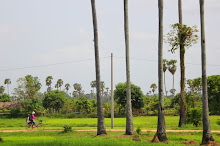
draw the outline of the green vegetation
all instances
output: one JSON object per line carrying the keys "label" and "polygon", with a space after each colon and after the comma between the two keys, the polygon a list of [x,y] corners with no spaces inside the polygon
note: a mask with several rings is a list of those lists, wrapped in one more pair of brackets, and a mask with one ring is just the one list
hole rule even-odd
{"label": "green vegetation", "polygon": [[[45,129],[63,129],[64,124],[67,124],[73,128],[71,129],[96,129],[97,127],[97,119],[95,118],[77,118],[67,119],[42,117],[38,117],[40,121],[41,119],[45,125]],[[143,130],[145,129],[150,130],[155,130],[157,127],[157,116],[146,116],[144,117],[134,117],[133,119],[134,123],[134,127],[135,129],[139,127]],[[178,125],[179,116],[167,116],[165,117],[166,123],[166,129],[169,130],[181,130],[185,129],[192,130],[202,130],[202,124],[197,127],[195,127],[191,124],[184,125],[184,126],[180,128],[176,125]],[[1,124],[0,130],[7,129],[25,129],[25,118],[13,118],[11,119],[1,119],[0,122],[0,126]],[[115,118],[115,129],[125,129],[126,118]],[[220,128],[217,122],[219,118],[220,120],[220,116],[210,116],[210,119],[212,130],[220,130]],[[110,129],[111,127],[111,119],[109,118],[105,118],[106,128],[106,129]]]}
{"label": "green vegetation", "polygon": [[1,94],[0,97],[0,102],[11,102],[11,100],[9,95],[4,93],[5,94]]}
{"label": "green vegetation", "polygon": [[[55,131],[37,131],[33,132],[24,132],[4,133],[0,132],[0,138],[1,136],[4,142],[0,144],[3,145],[37,145],[46,145],[44,146],[51,145],[126,145],[152,145],[168,145],[166,144],[159,143],[157,144],[149,142],[151,141],[155,133],[149,132],[144,132],[139,136],[141,141],[136,141],[132,139],[135,139],[131,136],[127,136],[123,135],[125,133],[123,132],[110,132],[109,130],[108,135],[106,135],[96,136],[96,132],[78,132],[74,131],[72,132],[66,133]],[[168,133],[167,136],[169,140],[169,145],[184,145],[180,143],[188,140],[193,139],[199,143],[201,142],[202,138],[202,133]],[[220,142],[220,135],[218,134],[213,133],[213,135],[218,142]]]}
{"label": "green vegetation", "polygon": [[72,127],[67,124],[66,124],[63,126],[64,130],[65,133],[70,132],[72,131]]}

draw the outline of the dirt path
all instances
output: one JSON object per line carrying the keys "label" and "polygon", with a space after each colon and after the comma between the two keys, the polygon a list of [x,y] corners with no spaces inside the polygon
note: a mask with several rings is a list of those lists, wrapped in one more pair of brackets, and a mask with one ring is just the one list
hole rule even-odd
{"label": "dirt path", "polygon": [[[166,130],[166,132],[202,132],[202,130]],[[0,130],[0,132],[28,132],[30,131],[24,130]],[[97,131],[97,129],[74,129],[76,130],[72,130],[75,131]],[[126,130],[122,129],[107,129],[107,131],[116,131],[123,132]],[[152,132],[156,132],[156,130],[141,130],[144,132],[149,132],[147,131]],[[220,133],[220,130],[212,130],[212,133]],[[64,131],[62,130],[43,130],[46,131]],[[32,131],[36,131],[38,130],[34,130]]]}

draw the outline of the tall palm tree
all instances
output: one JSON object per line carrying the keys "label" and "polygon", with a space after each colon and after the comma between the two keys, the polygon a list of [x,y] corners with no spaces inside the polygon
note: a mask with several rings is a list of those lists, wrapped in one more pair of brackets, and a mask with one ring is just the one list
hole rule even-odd
{"label": "tall palm tree", "polygon": [[51,91],[52,90],[51,86],[53,78],[52,76],[48,76],[46,79],[46,86],[48,86],[48,91]]}
{"label": "tall palm tree", "polygon": [[[186,124],[186,106],[184,93],[185,87],[185,60],[184,62],[185,50],[184,46],[181,42],[180,44],[180,60],[181,74],[181,78],[180,89],[181,87],[180,96],[180,114],[179,127],[183,126],[182,125]],[[182,0],[178,0],[178,4],[179,16],[179,23],[182,27]],[[181,41],[181,38],[180,39]]]}
{"label": "tall palm tree", "polygon": [[130,60],[129,53],[129,33],[128,16],[128,0],[124,0],[124,26],[125,38],[126,54],[126,68],[127,84],[127,94],[126,92],[127,100],[126,117],[126,134],[128,135],[132,135],[134,134],[133,121],[132,109],[131,100],[131,96],[130,73],[130,62],[129,58]]}
{"label": "tall palm tree", "polygon": [[[172,60],[174,59],[171,60],[167,63],[168,67],[168,69],[173,76],[173,88],[171,89],[173,93],[173,96],[175,94],[174,88],[175,90],[174,85],[174,75],[176,71],[177,67],[176,65],[177,61],[178,60]],[[173,91],[174,91],[174,92],[173,92]]]}
{"label": "tall palm tree", "polygon": [[63,86],[63,80],[62,79],[58,79],[57,84],[59,88],[60,86],[60,91],[61,89],[62,84]]}
{"label": "tall palm tree", "polygon": [[150,88],[152,88],[152,91],[154,95],[155,90],[156,92],[157,86],[154,82],[153,84],[151,84]]}
{"label": "tall palm tree", "polygon": [[9,86],[11,83],[11,81],[8,77],[6,80],[5,78],[4,84],[7,84],[8,94],[9,96]]}
{"label": "tall palm tree", "polygon": [[93,23],[94,37],[94,42],[95,58],[96,75],[96,82],[97,98],[97,112],[98,122],[97,131],[97,135],[103,134],[107,134],[106,133],[104,118],[104,114],[102,105],[101,90],[100,69],[99,56],[98,39],[98,33],[97,22],[96,9],[95,4],[95,0],[91,0],[92,12]]}
{"label": "tall palm tree", "polygon": [[68,95],[68,91],[70,87],[70,84],[68,82],[66,85],[65,83],[65,88]]}
{"label": "tall palm tree", "polygon": [[164,84],[166,96],[167,96],[167,93],[165,79],[165,73],[167,69],[167,65],[168,61],[165,59],[163,59],[163,65],[164,79]]}
{"label": "tall palm tree", "polygon": [[203,106],[203,133],[202,144],[204,145],[210,142],[210,141],[214,141],[213,137],[212,136],[210,124],[209,115],[208,98],[207,87],[207,83],[206,66],[206,51],[205,36],[205,32],[204,15],[204,0],[200,0],[200,10],[201,28],[201,39],[202,57],[202,88],[203,100],[202,98]]}
{"label": "tall palm tree", "polygon": [[159,140],[159,141],[164,142],[168,141],[167,140],[166,134],[165,121],[164,105],[163,88],[163,0],[158,0],[159,18],[159,31],[158,48],[158,78],[159,76],[158,84],[159,88],[158,89],[159,98],[158,111],[158,117],[157,132],[154,137],[153,142],[157,136]]}

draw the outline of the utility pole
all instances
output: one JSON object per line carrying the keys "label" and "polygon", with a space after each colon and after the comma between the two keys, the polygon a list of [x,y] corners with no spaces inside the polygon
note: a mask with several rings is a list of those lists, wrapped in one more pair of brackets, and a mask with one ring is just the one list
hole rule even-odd
{"label": "utility pole", "polygon": [[111,53],[111,129],[115,128],[114,127],[114,96],[113,81],[113,53]]}

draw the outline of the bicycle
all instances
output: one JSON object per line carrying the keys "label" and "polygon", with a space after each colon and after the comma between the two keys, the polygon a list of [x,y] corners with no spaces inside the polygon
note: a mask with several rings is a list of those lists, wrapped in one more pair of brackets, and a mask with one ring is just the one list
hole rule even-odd
{"label": "bicycle", "polygon": [[42,124],[42,120],[39,120],[39,123],[36,125],[35,126],[33,122],[31,122],[27,123],[26,126],[26,130],[29,131],[30,131],[37,127],[38,130],[44,130],[45,127],[43,123]]}

